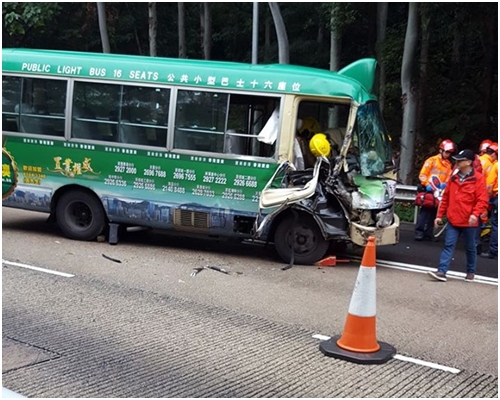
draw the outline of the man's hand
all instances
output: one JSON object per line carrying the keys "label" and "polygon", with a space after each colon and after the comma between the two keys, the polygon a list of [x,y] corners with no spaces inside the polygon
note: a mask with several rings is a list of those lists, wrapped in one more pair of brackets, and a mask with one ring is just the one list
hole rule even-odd
{"label": "man's hand", "polygon": [[437,228],[437,227],[442,225],[443,223],[442,218],[436,218],[434,222],[435,227]]}
{"label": "man's hand", "polygon": [[469,220],[469,225],[472,226],[477,226],[478,218],[474,215],[470,215]]}

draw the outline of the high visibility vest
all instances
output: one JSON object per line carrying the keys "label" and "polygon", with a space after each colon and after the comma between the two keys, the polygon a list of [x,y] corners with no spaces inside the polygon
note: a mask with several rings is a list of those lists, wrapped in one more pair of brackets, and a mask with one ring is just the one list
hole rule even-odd
{"label": "high visibility vest", "polygon": [[420,183],[424,186],[431,184],[434,186],[432,182],[432,177],[437,177],[441,183],[445,183],[448,179],[451,174],[452,170],[452,165],[450,161],[442,158],[440,154],[438,154],[427,159],[422,167],[420,171],[419,177]]}

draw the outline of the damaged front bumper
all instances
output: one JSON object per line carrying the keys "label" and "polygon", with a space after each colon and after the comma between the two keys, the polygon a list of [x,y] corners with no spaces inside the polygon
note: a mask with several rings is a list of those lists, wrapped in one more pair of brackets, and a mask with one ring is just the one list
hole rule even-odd
{"label": "damaged front bumper", "polygon": [[364,226],[351,221],[350,226],[350,237],[352,242],[357,245],[364,246],[366,245],[369,237],[372,236],[376,239],[375,245],[384,245],[397,244],[399,241],[399,231],[400,221],[398,216],[394,213],[394,220],[391,225],[383,228],[371,227]]}

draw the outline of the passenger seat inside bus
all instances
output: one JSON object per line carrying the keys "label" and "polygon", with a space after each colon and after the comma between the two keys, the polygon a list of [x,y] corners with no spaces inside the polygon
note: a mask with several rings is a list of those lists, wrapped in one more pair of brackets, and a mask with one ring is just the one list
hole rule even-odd
{"label": "passenger seat inside bus", "polygon": [[33,108],[26,103],[17,104],[14,109],[15,113],[21,113],[20,120],[17,121],[18,125],[18,131],[25,133],[42,133],[39,124],[39,119],[32,116],[36,112]]}
{"label": "passenger seat inside bus", "polygon": [[332,145],[332,149],[336,154],[333,155],[338,155],[342,146],[344,140],[346,129],[347,128],[334,127],[326,130],[325,133],[329,138],[331,142]]}
{"label": "passenger seat inside bus", "polygon": [[80,139],[90,139],[99,140],[98,127],[97,123],[86,121],[87,119],[96,120],[94,113],[88,108],[73,107],[72,133],[72,137]]}
{"label": "passenger seat inside bus", "polygon": [[233,129],[227,129],[224,140],[224,152],[228,154],[233,154],[246,155],[246,137],[232,135],[238,132]]}
{"label": "passenger seat inside bus", "polygon": [[132,125],[129,124],[128,121],[122,120],[119,126],[119,141],[122,143],[126,143],[142,145],[148,145],[149,143],[147,136],[146,128]]}

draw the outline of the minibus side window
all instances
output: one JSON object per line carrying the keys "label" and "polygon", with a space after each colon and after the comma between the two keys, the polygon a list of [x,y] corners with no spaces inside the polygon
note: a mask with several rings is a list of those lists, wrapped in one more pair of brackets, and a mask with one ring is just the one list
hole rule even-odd
{"label": "minibus side window", "polygon": [[63,137],[64,133],[66,90],[67,83],[63,80],[42,79],[3,77],[3,105],[2,109],[4,129],[9,131],[45,135]]}

